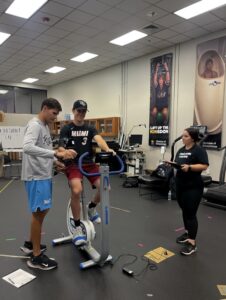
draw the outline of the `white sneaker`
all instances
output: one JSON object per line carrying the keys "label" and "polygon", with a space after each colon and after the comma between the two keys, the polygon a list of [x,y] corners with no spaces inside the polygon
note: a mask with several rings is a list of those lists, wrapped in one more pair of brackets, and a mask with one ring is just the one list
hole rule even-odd
{"label": "white sneaker", "polygon": [[83,226],[77,226],[74,231],[72,241],[73,242],[75,246],[81,246],[85,244],[86,244],[87,241],[85,231],[82,227]]}
{"label": "white sneaker", "polygon": [[98,213],[99,212],[97,212],[95,207],[91,207],[93,208],[88,208],[88,216],[90,220],[91,221],[97,223],[101,223],[101,219]]}

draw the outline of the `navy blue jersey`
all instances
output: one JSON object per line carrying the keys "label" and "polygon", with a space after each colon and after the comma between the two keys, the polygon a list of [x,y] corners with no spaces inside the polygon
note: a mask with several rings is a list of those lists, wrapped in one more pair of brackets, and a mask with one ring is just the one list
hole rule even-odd
{"label": "navy blue jersey", "polygon": [[60,133],[59,146],[61,146],[67,148],[74,149],[78,154],[74,160],[75,163],[77,163],[79,158],[83,153],[88,152],[89,152],[89,156],[86,156],[84,160],[82,161],[85,163],[89,163],[93,161],[92,141],[95,135],[99,135],[96,129],[92,126],[84,124],[85,125],[79,126],[75,125],[73,122],[66,125],[61,129]]}

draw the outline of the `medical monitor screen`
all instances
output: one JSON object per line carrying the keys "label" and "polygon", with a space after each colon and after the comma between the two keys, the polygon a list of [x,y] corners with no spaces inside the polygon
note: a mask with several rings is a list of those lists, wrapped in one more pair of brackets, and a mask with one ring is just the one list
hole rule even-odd
{"label": "medical monitor screen", "polygon": [[140,134],[133,134],[135,135],[130,135],[129,140],[129,145],[132,146],[137,145],[141,145],[142,143],[142,135]]}

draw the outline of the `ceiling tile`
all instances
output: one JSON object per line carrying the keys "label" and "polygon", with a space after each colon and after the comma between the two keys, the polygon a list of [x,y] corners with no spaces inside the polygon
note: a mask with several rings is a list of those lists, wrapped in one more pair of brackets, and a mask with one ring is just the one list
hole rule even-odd
{"label": "ceiling tile", "polygon": [[88,38],[84,36],[77,33],[78,32],[74,32],[70,34],[65,37],[65,40],[72,41],[70,42],[74,44],[76,43],[80,43]]}
{"label": "ceiling tile", "polygon": [[0,1],[0,13],[5,12],[6,9],[7,11],[7,9],[10,5],[12,1]]}
{"label": "ceiling tile", "polygon": [[204,35],[205,35],[209,32],[208,31],[204,29],[199,27],[200,28],[196,28],[196,30],[188,31],[187,30],[186,35],[192,38],[198,37]]}
{"label": "ceiling tile", "polygon": [[166,10],[170,12],[175,12],[177,10],[181,9],[194,3],[198,1],[198,0],[167,0],[163,0],[156,3],[157,6]]}
{"label": "ceiling tile", "polygon": [[60,38],[66,37],[69,33],[68,31],[60,29],[53,27],[49,29],[44,33],[51,36],[54,36]]}
{"label": "ceiling tile", "polygon": [[120,22],[129,17],[131,17],[131,15],[121,10],[116,8],[111,8],[113,9],[110,9],[104,12],[101,16],[102,17],[106,19],[106,20],[110,20],[114,22]]}
{"label": "ceiling tile", "polygon": [[156,33],[152,35],[154,36],[161,39],[167,39],[177,35],[178,33],[169,29],[164,29],[166,30],[163,30],[157,33]]}
{"label": "ceiling tile", "polygon": [[83,5],[79,6],[79,10],[80,10],[87,13],[92,14],[97,16],[104,13],[104,12],[110,8],[109,5],[107,5],[103,3],[93,0],[87,0]]}
{"label": "ceiling tile", "polygon": [[[63,0],[64,5],[74,8],[76,8],[80,6],[81,5],[87,1],[85,0]],[[54,0],[54,2],[56,2],[60,4],[62,3],[62,0]]]}
{"label": "ceiling tile", "polygon": [[160,1],[161,0],[145,0],[146,2],[150,2],[148,3],[154,4]]}
{"label": "ceiling tile", "polygon": [[175,32],[183,33],[187,31],[194,30],[197,28],[197,25],[192,23],[188,21],[186,21],[175,25],[171,27],[171,29],[177,31]]}
{"label": "ceiling tile", "polygon": [[140,17],[145,18],[146,22],[147,25],[152,23],[156,20],[164,16],[169,14],[168,12],[156,6],[152,5],[143,10],[139,10],[135,15],[140,16]]}
{"label": "ceiling tile", "polygon": [[[10,39],[9,38],[6,42],[6,46],[11,48],[19,50],[20,49],[24,47],[24,43],[21,43],[15,42]],[[1,49],[0,51],[1,53]]]}
{"label": "ceiling tile", "polygon": [[0,17],[0,25],[1,23],[3,24],[12,25],[17,27],[21,27],[24,23],[26,23],[27,20],[22,18],[19,18],[15,16],[7,14],[2,14]]}
{"label": "ceiling tile", "polygon": [[125,25],[131,28],[129,29],[132,30],[137,29],[137,30],[141,29],[145,26],[147,25],[147,21],[144,18],[136,16],[133,16],[129,17],[119,24]]}
{"label": "ceiling tile", "polygon": [[81,28],[81,24],[77,23],[67,20],[64,19],[56,23],[55,27],[61,29],[72,32],[73,31],[77,30],[80,26]]}
{"label": "ceiling tile", "polygon": [[219,8],[212,11],[212,14],[219,17],[220,18],[225,21],[226,21],[226,5],[224,6]]}
{"label": "ceiling tile", "polygon": [[114,6],[120,3],[121,2],[123,1],[121,0],[99,0],[97,1],[105,4],[106,4],[110,6]]}
{"label": "ceiling tile", "polygon": [[15,33],[18,29],[18,27],[6,24],[0,24],[0,31],[3,32],[11,34]]}
{"label": "ceiling tile", "polygon": [[225,29],[226,27],[226,20],[225,22],[221,20],[220,20],[216,22],[215,22],[205,25],[204,29],[205,27],[205,29],[210,31],[213,32]]}
{"label": "ceiling tile", "polygon": [[89,22],[91,20],[95,18],[95,16],[81,11],[79,10],[77,10],[73,12],[66,16],[66,19],[73,21],[80,24],[85,24]]}
{"label": "ceiling tile", "polygon": [[48,26],[52,26],[57,22],[61,19],[60,18],[40,11],[39,11],[33,15],[30,19],[32,21],[43,24]]}
{"label": "ceiling tile", "polygon": [[47,47],[52,43],[50,42],[38,40],[34,40],[29,44],[34,47],[43,48],[43,49]]}
{"label": "ceiling tile", "polygon": [[26,29],[20,28],[22,29],[19,29],[16,33],[17,36],[28,37],[34,39],[38,36],[40,35],[40,33],[36,31],[28,30],[30,29]]}
{"label": "ceiling tile", "polygon": [[24,29],[28,29],[33,31],[37,31],[37,32],[41,33],[49,29],[49,26],[42,24],[32,21],[29,20],[29,21],[24,24],[22,28]]}
{"label": "ceiling tile", "polygon": [[176,43],[175,44],[184,42],[190,39],[188,36],[182,34],[178,34],[180,35],[177,35],[173,37],[170,38],[170,40],[172,43]]}
{"label": "ceiling tile", "polygon": [[88,26],[84,25],[80,27],[76,32],[79,34],[83,35],[87,37],[93,37],[99,33],[100,31],[99,29],[93,28],[90,26]]}
{"label": "ceiling tile", "polygon": [[112,22],[114,21],[110,21],[100,17],[96,18],[89,22],[88,25],[91,27],[97,28],[97,29],[101,30],[109,28],[116,23]]}
{"label": "ceiling tile", "polygon": [[36,40],[45,41],[43,42],[53,43],[59,40],[60,38],[61,37],[53,36],[45,33],[40,35],[36,38]]}
{"label": "ceiling tile", "polygon": [[125,0],[116,6],[116,7],[128,13],[134,14],[138,12],[139,11],[143,10],[150,6],[151,5],[142,0]]}
{"label": "ceiling tile", "polygon": [[161,26],[169,27],[179,23],[183,22],[183,19],[177,16],[172,14],[169,14],[165,16],[156,20],[155,23],[158,24],[163,25]]}
{"label": "ceiling tile", "polygon": [[196,17],[190,19],[191,22],[198,25],[202,26],[218,20],[218,17],[217,17],[210,13],[206,13],[201,15],[200,15]]}
{"label": "ceiling tile", "polygon": [[156,48],[161,47],[162,49],[168,47],[169,47],[173,45],[174,44],[170,42],[165,40],[160,41],[155,43],[155,47],[158,47]]}
{"label": "ceiling tile", "polygon": [[67,15],[71,12],[72,12],[73,8],[57,3],[56,2],[48,1],[45,5],[41,7],[40,11],[45,13],[49,13],[50,14],[61,18],[66,16]]}

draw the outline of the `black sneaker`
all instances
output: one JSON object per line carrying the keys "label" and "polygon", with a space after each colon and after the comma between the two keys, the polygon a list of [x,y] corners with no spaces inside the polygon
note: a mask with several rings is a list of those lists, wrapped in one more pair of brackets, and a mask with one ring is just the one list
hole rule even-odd
{"label": "black sneaker", "polygon": [[176,240],[177,243],[182,244],[186,243],[189,237],[187,232],[185,232],[185,233],[178,237]]}
{"label": "black sneaker", "polygon": [[46,255],[42,254],[38,255],[40,256],[33,256],[33,254],[27,262],[27,265],[31,268],[35,268],[43,270],[50,270],[56,268],[58,266],[57,262],[53,259],[48,258]]}
{"label": "black sneaker", "polygon": [[197,250],[197,246],[195,245],[190,244],[192,243],[187,242],[183,248],[182,248],[180,252],[183,256],[184,255],[188,256],[196,252]]}
{"label": "black sneaker", "polygon": [[[20,248],[25,254],[30,255],[33,253],[33,245],[31,241],[25,241],[23,246],[20,247]],[[40,249],[42,253],[47,250],[47,249],[46,245],[42,245],[41,243],[40,248]]]}

